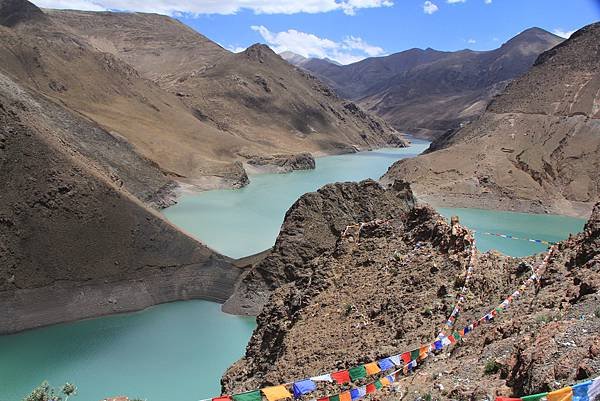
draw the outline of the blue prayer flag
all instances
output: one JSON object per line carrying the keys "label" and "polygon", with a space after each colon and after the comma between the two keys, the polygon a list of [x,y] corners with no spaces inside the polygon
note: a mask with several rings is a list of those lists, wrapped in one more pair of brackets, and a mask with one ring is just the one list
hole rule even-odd
{"label": "blue prayer flag", "polygon": [[379,359],[378,364],[379,366],[382,371],[386,371],[387,370],[395,367],[394,363],[388,358],[385,358],[380,360]]}
{"label": "blue prayer flag", "polygon": [[590,380],[585,382],[572,386],[573,394],[573,401],[589,401],[588,392],[590,385],[591,387],[592,381]]}
{"label": "blue prayer flag", "polygon": [[299,398],[303,395],[307,394],[316,390],[316,385],[313,381],[309,379],[305,379],[294,383],[293,386],[293,393],[295,398]]}
{"label": "blue prayer flag", "polygon": [[435,349],[437,350],[441,350],[443,348],[443,344],[441,340],[438,340],[434,342]]}
{"label": "blue prayer flag", "polygon": [[351,398],[352,400],[356,400],[360,398],[361,398],[360,392],[358,388],[356,388],[351,390]]}

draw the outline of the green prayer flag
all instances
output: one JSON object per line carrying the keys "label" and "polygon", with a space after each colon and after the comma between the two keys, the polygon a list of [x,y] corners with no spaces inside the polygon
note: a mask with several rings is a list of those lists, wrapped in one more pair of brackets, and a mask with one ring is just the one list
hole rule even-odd
{"label": "green prayer flag", "polygon": [[340,398],[339,393],[338,395],[334,395],[329,397],[329,400],[332,401],[340,401]]}
{"label": "green prayer flag", "polygon": [[411,354],[411,361],[418,360],[420,353],[420,349],[416,349],[416,350],[411,351],[410,356]]}
{"label": "green prayer flag", "polygon": [[455,332],[452,334],[453,336],[457,341],[461,339],[461,337],[459,333],[457,332]]}
{"label": "green prayer flag", "polygon": [[500,313],[501,311],[502,313],[502,308],[500,307],[496,307],[495,310]]}
{"label": "green prayer flag", "polygon": [[356,367],[349,369],[349,373],[352,381],[359,379],[367,377],[365,365],[361,365]]}
{"label": "green prayer flag", "polygon": [[262,401],[262,398],[260,390],[254,390],[256,391],[252,391],[235,395],[232,396],[234,401]]}
{"label": "green prayer flag", "polygon": [[374,382],[374,385],[377,390],[381,389],[383,386],[380,380],[378,380]]}
{"label": "green prayer flag", "polygon": [[548,394],[547,392],[545,393],[540,393],[538,394],[521,397],[521,400],[524,401],[539,401],[546,398]]}

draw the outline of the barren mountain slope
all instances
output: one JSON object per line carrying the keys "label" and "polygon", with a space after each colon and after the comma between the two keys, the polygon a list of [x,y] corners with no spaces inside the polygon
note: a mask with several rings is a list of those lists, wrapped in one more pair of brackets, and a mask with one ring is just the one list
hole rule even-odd
{"label": "barren mountain slope", "polygon": [[28,93],[0,72],[0,184],[0,334],[61,322],[106,314],[139,309],[159,303],[182,299],[197,298],[224,300],[229,296],[240,271],[227,260],[173,227],[158,214],[137,199],[153,202],[153,197],[169,181],[155,165],[135,153],[127,143],[113,136],[96,125],[56,104]]}
{"label": "barren mountain slope", "polygon": [[384,181],[391,182],[398,178],[410,181],[416,194],[421,198],[437,205],[443,205],[555,212],[563,214],[586,215],[600,195],[600,51],[600,22],[583,28],[562,44],[541,55],[534,66],[527,74],[510,84],[503,94],[495,98],[481,118],[457,132],[433,143],[432,148],[441,149],[413,159],[395,163],[384,177]]}
{"label": "barren mountain slope", "polygon": [[[384,221],[369,222],[358,231],[358,226],[339,236],[323,251],[318,243],[319,253],[303,262],[303,268],[290,270],[287,282],[274,291],[257,320],[258,324],[243,358],[231,367],[222,378],[223,394],[230,394],[302,379],[353,367],[417,348],[434,340],[445,322],[464,283],[470,252],[470,238],[467,230],[457,227],[453,229],[430,207],[411,208],[407,202],[404,212],[392,206],[395,216]],[[496,395],[519,396],[549,390],[600,374],[600,319],[598,312],[600,281],[600,207],[599,203],[583,233],[560,244],[543,271],[541,281],[523,291],[521,297],[489,323],[482,324],[456,344],[420,362],[417,371],[399,382],[398,393],[386,389],[373,395],[374,400],[423,399],[444,400],[470,400],[493,399]],[[474,270],[465,295],[466,300],[453,328],[459,330],[491,311],[531,275],[532,267],[542,260],[542,255],[520,259],[503,256],[495,252],[476,253]],[[304,226],[326,230],[328,225],[312,217],[310,209],[298,202],[288,213],[284,226],[287,231],[297,232],[296,243],[302,238]],[[338,394],[349,387],[320,382],[316,392],[306,395],[306,399]],[[393,194],[372,192],[371,202],[379,204]],[[313,204],[329,201],[328,192],[311,195]],[[329,217],[333,220],[346,215],[342,207]],[[364,385],[381,376],[376,374],[370,379],[358,380],[356,385]],[[349,194],[345,203],[361,199]],[[311,251],[311,242],[305,242],[306,254]],[[292,242],[284,236],[277,240]]]}
{"label": "barren mountain slope", "polygon": [[[56,101],[96,122],[116,136],[128,142],[139,152],[156,163],[163,170],[179,180],[191,179],[208,175],[226,176],[228,170],[234,170],[237,181],[243,170],[231,164],[233,160],[222,157],[219,147],[232,142],[243,144],[243,140],[218,130],[194,116],[193,112],[175,96],[163,90],[149,80],[142,78],[134,68],[108,53],[100,52],[84,39],[73,34],[65,27],[55,23],[38,9],[37,17],[23,20],[15,26],[0,26],[0,69],[13,78],[16,82]],[[2,0],[2,4],[13,3],[13,8],[2,8],[5,15],[10,15],[18,10],[34,6],[23,0]]]}
{"label": "barren mountain slope", "polygon": [[518,77],[527,71],[540,53],[560,43],[562,39],[539,28],[533,28],[520,33],[496,50],[480,52],[468,50],[453,52],[443,52],[430,49],[413,49],[383,57],[371,58],[346,66],[336,66],[317,60],[302,63],[302,68],[309,70],[344,95],[383,117],[397,129],[423,136],[435,137],[450,129],[458,127],[461,122],[471,120],[482,113],[491,97],[502,89],[508,80]]}
{"label": "barren mountain slope", "polygon": [[380,119],[368,115],[351,103],[341,100],[317,80],[295,69],[264,45],[255,45],[238,54],[230,53],[176,21],[164,16],[134,13],[104,13],[61,11],[47,11],[52,20],[62,24],[102,49],[127,62],[162,88],[178,96],[192,111],[197,118],[218,130],[225,139],[230,135],[240,139],[238,143],[224,140],[223,145],[216,150],[223,159],[230,159],[258,152],[288,151],[293,152],[305,151],[318,152],[348,151],[354,147],[366,148],[398,142],[395,131]]}

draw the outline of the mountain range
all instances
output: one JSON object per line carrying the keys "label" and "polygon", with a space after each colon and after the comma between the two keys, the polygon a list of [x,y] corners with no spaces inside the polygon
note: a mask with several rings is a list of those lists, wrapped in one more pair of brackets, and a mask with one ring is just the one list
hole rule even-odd
{"label": "mountain range", "polygon": [[567,40],[540,55],[531,69],[523,76],[511,82],[503,92],[492,100],[481,117],[456,132],[452,132],[433,142],[427,154],[395,163],[384,177],[384,181],[390,183],[397,179],[407,180],[420,198],[432,204],[552,213],[587,216],[600,195],[600,51],[600,23],[594,23],[577,31]]}
{"label": "mountain range", "polygon": [[492,97],[502,91],[508,82],[524,74],[533,64],[539,54],[559,44],[564,39],[539,28],[531,28],[520,33],[495,50],[487,51],[464,50],[453,52],[438,51],[431,49],[412,49],[382,57],[373,57],[348,65],[337,65],[322,59],[300,59],[287,54],[287,59],[299,67],[312,73],[330,86],[341,96],[355,101],[366,109],[384,118],[398,130],[417,136],[432,138],[475,118],[481,114]]}

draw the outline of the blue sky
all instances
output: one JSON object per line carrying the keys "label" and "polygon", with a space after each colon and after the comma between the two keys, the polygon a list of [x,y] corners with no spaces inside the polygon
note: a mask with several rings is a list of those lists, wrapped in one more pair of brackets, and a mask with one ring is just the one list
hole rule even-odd
{"label": "blue sky", "polygon": [[455,50],[467,48],[478,50],[493,49],[525,29],[536,26],[565,36],[584,25],[600,20],[600,0],[339,0],[92,0],[35,0],[36,4],[44,7],[101,10],[101,9],[155,12],[172,15],[228,49],[238,51],[256,42],[266,43],[277,51],[290,50],[305,56],[329,57],[345,64],[365,57],[389,54],[415,47],[443,50]]}

